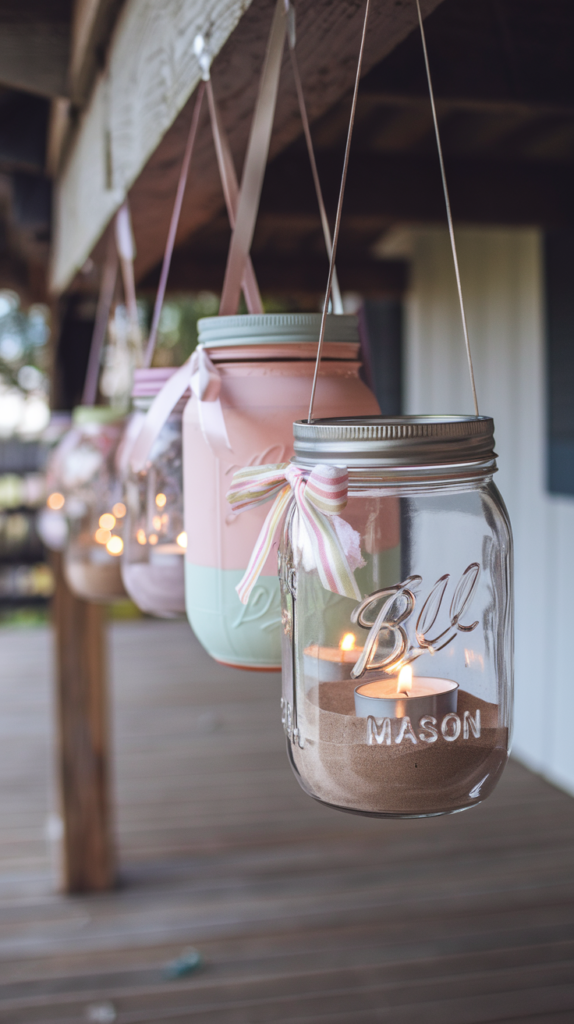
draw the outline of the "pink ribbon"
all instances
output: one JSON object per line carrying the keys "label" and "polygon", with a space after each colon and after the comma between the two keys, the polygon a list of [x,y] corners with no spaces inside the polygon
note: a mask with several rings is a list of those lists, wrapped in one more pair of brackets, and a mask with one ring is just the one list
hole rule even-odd
{"label": "pink ribbon", "polygon": [[232,462],[233,452],[228,436],[220,400],[221,380],[219,372],[202,346],[196,349],[188,360],[170,377],[154,400],[148,411],[131,453],[130,464],[133,472],[138,473],[144,470],[152,446],[171,413],[189,387],[197,400],[200,426],[205,440],[215,454],[224,461]]}
{"label": "pink ribbon", "polygon": [[284,513],[294,502],[297,512],[294,540],[304,567],[309,570],[315,568],[325,589],[343,596],[360,600],[361,594],[354,577],[354,570],[364,564],[360,550],[360,536],[348,523],[338,517],[338,513],[347,506],[348,472],[346,468],[326,465],[316,465],[310,473],[289,463],[247,468],[235,472],[227,499],[237,514],[276,498],[260,532],[245,573],[236,589],[243,604],[247,604],[251,592],[264,566]]}

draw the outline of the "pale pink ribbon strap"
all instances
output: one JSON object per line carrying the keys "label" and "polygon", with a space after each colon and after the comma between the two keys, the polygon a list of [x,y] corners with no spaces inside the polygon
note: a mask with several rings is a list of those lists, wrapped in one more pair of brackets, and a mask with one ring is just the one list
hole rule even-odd
{"label": "pale pink ribbon strap", "polygon": [[287,22],[284,0],[277,0],[248,143],[235,222],[228,258],[219,312],[220,315],[235,315],[238,306],[244,270],[251,246],[268,155],[278,88]]}
{"label": "pale pink ribbon strap", "polygon": [[[235,228],[237,210],[239,199],[239,189],[232,155],[227,137],[222,125],[213,90],[211,78],[206,83],[213,138],[228,215],[231,228]],[[264,310],[262,301],[250,256],[248,256],[244,268],[241,287],[244,295],[247,309],[250,314],[262,314]]]}
{"label": "pale pink ribbon strap", "polygon": [[[235,168],[227,137],[221,123],[210,77],[210,59],[201,37],[197,37],[203,57],[202,63],[203,79],[198,90],[180,173],[171,219],[146,351],[145,365],[150,366],[153,359],[159,325],[183,202],[191,160],[197,135],[204,93],[207,91],[210,118],[218,165],[231,228],[235,228],[235,222],[239,192]],[[254,270],[249,257],[243,272],[242,287],[249,314],[263,314],[263,306]]]}
{"label": "pale pink ribbon strap", "polygon": [[[290,0],[285,0],[285,6],[287,13],[287,35],[289,46],[289,51],[296,90],[305,139],[318,203],[322,227],[328,259],[330,259],[332,247],[332,239],[318,172],[302,84],[296,51],[296,14],[295,9]],[[336,269],[333,270],[332,294],[333,313],[339,315],[344,313],[344,309]]]}
{"label": "pale pink ribbon strap", "polygon": [[345,597],[360,600],[361,594],[354,577],[354,569],[363,564],[360,552],[360,536],[337,515],[347,506],[348,472],[345,467],[316,465],[310,473],[288,463],[255,467],[247,467],[235,473],[227,498],[234,511],[239,513],[256,507],[275,498],[255,545],[246,572],[236,589],[242,603],[246,604],[268,556],[282,519],[289,506],[294,502],[298,513],[299,523],[311,548],[312,560],[324,588]]}
{"label": "pale pink ribbon strap", "polygon": [[149,336],[146,349],[145,367],[151,366],[153,358],[160,319],[164,301],[168,278],[189,170],[192,155],[198,129],[205,87],[205,82],[200,82],[183,158],[166,244],[158,288],[153,313]]}
{"label": "pale pink ribbon strap", "polygon": [[220,400],[221,377],[204,348],[198,347],[191,356],[169,379],[155,398],[146,414],[144,422],[131,453],[130,463],[133,473],[144,471],[152,446],[173,410],[189,387],[198,402],[199,419],[202,433],[207,443],[218,457],[226,461],[232,461],[233,453],[228,436]]}
{"label": "pale pink ribbon strap", "polygon": [[86,375],[82,400],[82,405],[94,406],[96,399],[102,352],[109,320],[116,285],[118,268],[118,254],[113,230],[108,235],[105,261],[103,268],[99,295]]}

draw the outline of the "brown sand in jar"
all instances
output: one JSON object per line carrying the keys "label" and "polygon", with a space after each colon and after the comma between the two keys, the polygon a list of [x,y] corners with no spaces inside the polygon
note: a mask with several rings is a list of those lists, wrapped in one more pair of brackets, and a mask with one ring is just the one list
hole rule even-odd
{"label": "brown sand in jar", "polygon": [[457,712],[462,723],[466,710],[476,721],[476,711],[480,710],[480,735],[476,737],[470,727],[453,742],[444,738],[439,727],[436,741],[428,744],[421,740],[417,721],[412,722],[416,744],[406,736],[398,745],[396,741],[401,719],[392,720],[392,741],[387,745],[387,737],[379,744],[367,719],[355,717],[353,680],[315,685],[307,694],[303,709],[298,708],[298,724],[303,736],[304,748],[290,744],[292,761],[304,789],[319,800],[338,807],[381,815],[420,815],[445,813],[478,804],[492,792],[507,760],[508,730],[498,725],[498,706],[459,690]]}
{"label": "brown sand in jar", "polygon": [[85,600],[105,603],[127,597],[121,576],[120,563],[119,559],[100,564],[83,561],[67,556],[65,561],[64,572],[68,584],[74,593]]}

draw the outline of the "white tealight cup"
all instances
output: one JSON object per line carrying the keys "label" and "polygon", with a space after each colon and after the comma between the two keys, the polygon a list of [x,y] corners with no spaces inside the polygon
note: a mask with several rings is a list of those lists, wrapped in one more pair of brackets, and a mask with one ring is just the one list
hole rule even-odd
{"label": "white tealight cup", "polygon": [[331,682],[351,680],[351,671],[359,658],[363,648],[357,647],[347,650],[336,647],[312,645],[304,649],[304,673],[310,679],[322,682]]}
{"label": "white tealight cup", "polygon": [[457,708],[458,684],[451,680],[432,677],[413,677],[412,688],[406,693],[397,691],[397,678],[382,678],[360,684],[354,691],[356,717],[366,718],[372,716],[377,719],[408,717],[417,721],[425,715],[432,716],[438,719],[450,712],[456,712]]}

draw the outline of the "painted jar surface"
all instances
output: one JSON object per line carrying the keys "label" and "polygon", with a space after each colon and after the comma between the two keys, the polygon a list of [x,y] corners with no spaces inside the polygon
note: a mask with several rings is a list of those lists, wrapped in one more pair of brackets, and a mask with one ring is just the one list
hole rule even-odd
{"label": "painted jar surface", "polygon": [[[185,526],[188,543],[185,559],[186,603],[189,622],[201,643],[215,660],[241,668],[279,670],[281,663],[281,617],[279,585],[277,575],[277,547],[273,549],[246,606],[241,605],[235,589],[244,572],[269,507],[263,506],[246,516],[233,516],[225,497],[235,470],[245,466],[289,461],[293,453],[293,422],[307,415],[320,326],[320,314],[279,314],[271,315],[207,318],[199,322],[200,341],[219,370],[221,381],[220,399],[232,451],[227,462],[216,456],[201,431],[197,398],[191,397],[184,412],[184,468]],[[314,408],[317,416],[371,414],[379,412],[375,397],[360,378],[358,322],[355,316],[329,316]]]}
{"label": "painted jar surface", "polygon": [[492,478],[496,469],[492,420],[487,417],[404,417],[295,423],[295,465],[311,473],[313,465],[331,464],[348,468],[348,500],[341,516],[354,531],[357,596],[341,596],[323,587],[300,517],[293,509],[285,519],[280,564],[283,610],[283,683],[282,716],[291,764],[303,790],[327,805],[368,815],[406,817],[451,813],[477,805],[492,792],[506,764],[511,735],[513,668],[512,537],[506,508]]}
{"label": "painted jar surface", "polygon": [[123,537],[126,508],[123,499],[123,487],[118,468],[118,456],[124,432],[125,419],[107,407],[80,407],[74,410],[73,422],[77,441],[67,449],[62,459],[61,477],[65,498],[65,512],[69,527],[69,538],[64,557],[64,571],[68,585],[76,595],[90,601],[107,603],[127,596],[121,579],[120,558],[124,545]]}
{"label": "painted jar surface", "polygon": [[[182,417],[185,400],[181,400],[172,412],[151,446],[144,469],[137,473],[129,471],[126,481],[125,494],[127,510],[125,533],[125,546],[121,563],[122,580],[129,595],[142,611],[165,619],[185,615],[184,556],[186,544],[183,517],[182,446]],[[175,372],[175,368],[153,368],[135,371],[132,399],[136,415],[143,416],[164,384]]]}

